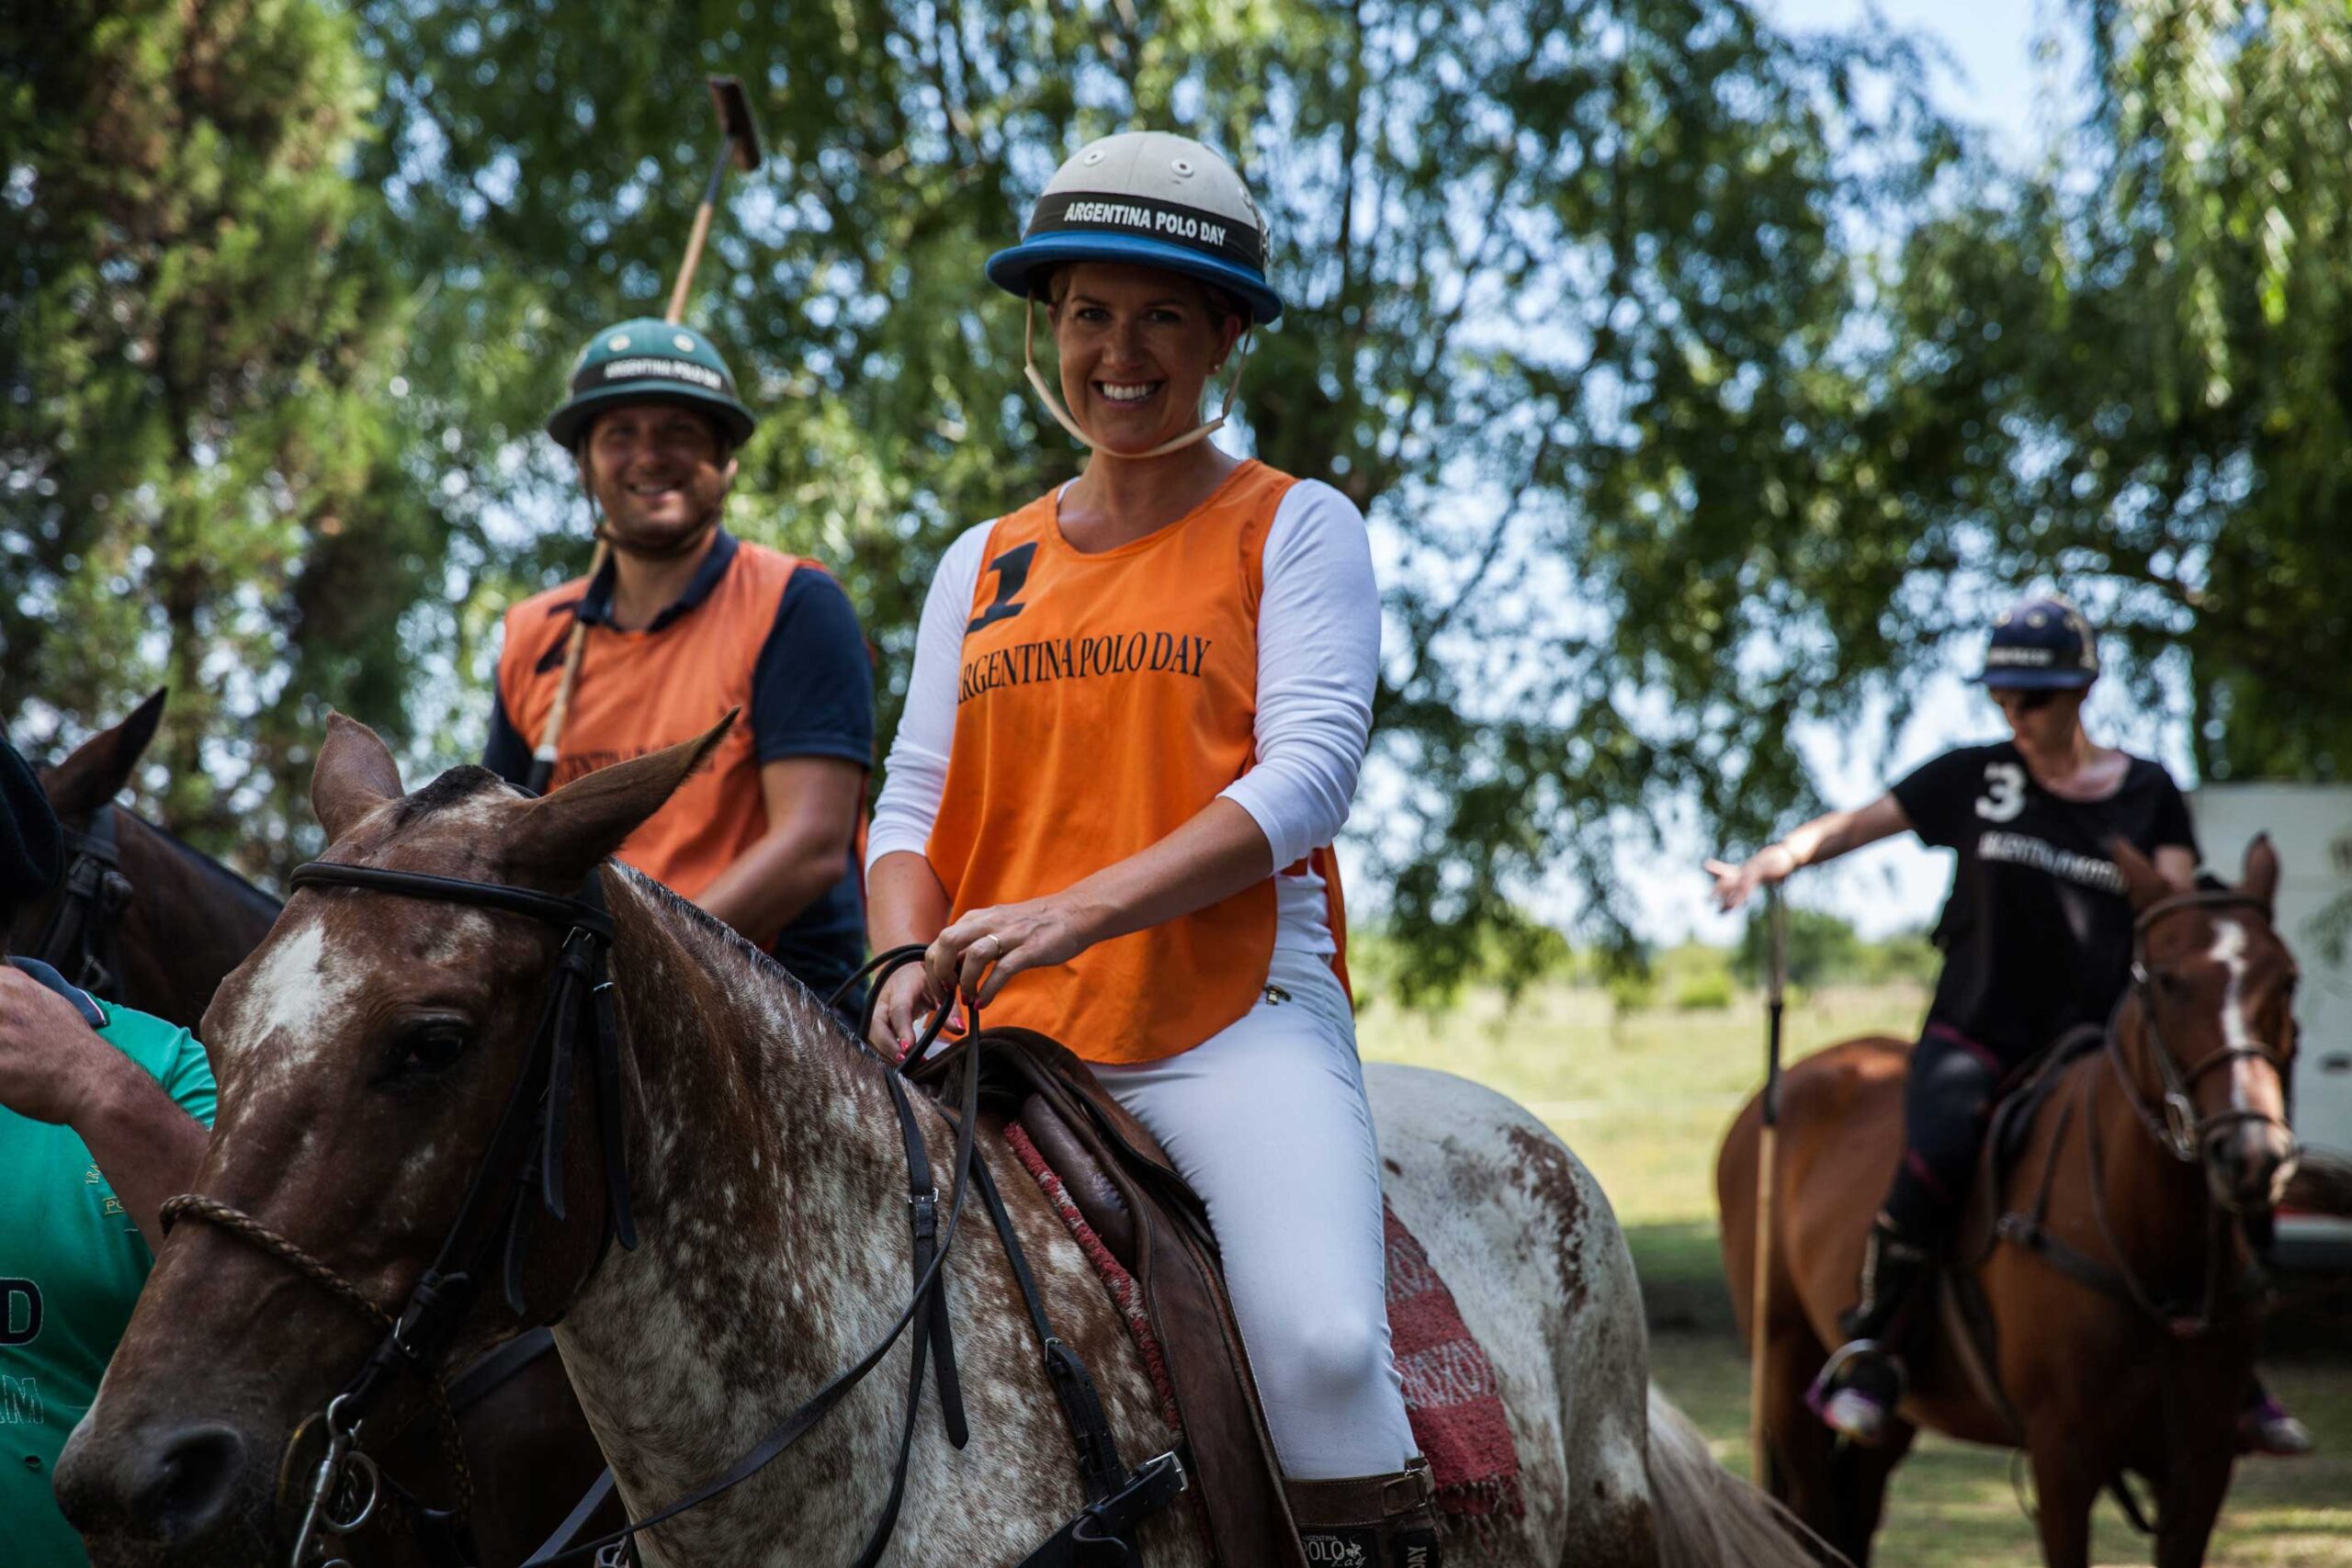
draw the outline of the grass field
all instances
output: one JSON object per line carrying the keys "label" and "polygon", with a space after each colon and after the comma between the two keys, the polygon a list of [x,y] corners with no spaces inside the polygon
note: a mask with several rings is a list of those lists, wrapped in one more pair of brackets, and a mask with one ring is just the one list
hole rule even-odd
{"label": "grass field", "polygon": [[[1364,1055],[1452,1070],[1491,1085],[1536,1111],[1574,1147],[1610,1193],[1641,1269],[1653,1328],[1653,1376],[1711,1438],[1723,1462],[1746,1473],[1747,1368],[1731,1337],[1729,1305],[1716,1259],[1712,1174],[1716,1145],[1734,1111],[1761,1077],[1762,1006],[1743,995],[1728,1010],[1617,1013],[1602,993],[1548,986],[1510,1003],[1494,992],[1473,992],[1449,1012],[1428,1019],[1374,1005],[1359,1022]],[[2352,1568],[2352,1358],[2322,1356],[2278,1361],[2267,1369],[2275,1387],[2318,1433],[2323,1451],[2312,1460],[2241,1466],[2209,1562],[2220,1568]],[[1898,1568],[1985,1568],[2038,1562],[2032,1532],[2012,1487],[2009,1455],[1928,1438],[1896,1476],[1876,1562]],[[1913,1032],[1926,999],[1915,987],[1895,987],[1827,989],[1793,1000],[1787,1018],[1786,1049],[1791,1058],[1855,1033]],[[2103,1564],[2146,1563],[2149,1550],[2109,1504],[2098,1517],[2098,1561]]]}

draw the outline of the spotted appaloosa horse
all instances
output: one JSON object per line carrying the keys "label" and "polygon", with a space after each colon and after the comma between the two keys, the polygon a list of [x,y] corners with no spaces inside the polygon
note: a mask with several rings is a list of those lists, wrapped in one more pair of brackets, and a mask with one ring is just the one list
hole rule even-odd
{"label": "spotted appaloosa horse", "polygon": [[[565,1165],[569,1220],[540,1227],[525,1289],[531,1321],[548,1321],[633,1513],[641,1517],[716,1473],[885,1332],[910,1289],[904,1161],[882,1064],[797,984],[724,928],[605,856],[665,799],[718,735],[594,773],[536,802],[469,767],[404,797],[390,754],[363,726],[334,720],[312,784],[333,861],[571,893],[593,871],[608,905],[639,1247],[600,1251],[604,1190],[583,1073]],[[534,1032],[557,937],[529,919],[355,887],[307,887],[219,997],[206,1021],[222,1065],[221,1117],[198,1187],[309,1249],[384,1304],[401,1301],[452,1220]],[[1442,1075],[1385,1068],[1371,1075],[1395,1208],[1422,1239],[1495,1365],[1522,1463],[1526,1515],[1453,1549],[1456,1563],[1597,1567],[1810,1562],[1758,1494],[1715,1467],[1685,1423],[1645,1387],[1644,1320],[1630,1259],[1605,1199],[1576,1159],[1531,1116],[1481,1089]],[[292,1522],[276,1475],[290,1430],[342,1384],[369,1340],[348,1309],[273,1258],[212,1225],[185,1224],[170,1238],[96,1401],[58,1471],[58,1495],[102,1567],[274,1562]],[[947,1271],[971,1442],[952,1450],[928,1392],[890,1562],[1017,1562],[1082,1506],[1078,1472],[1001,1244],[968,1213]],[[791,1453],[744,1484],[641,1538],[650,1562],[705,1567],[845,1562],[884,1502],[908,1351],[903,1344]],[[1141,1360],[1079,1248],[1019,1167],[991,1149],[987,1157],[1065,1338],[1083,1352],[1128,1457],[1156,1454],[1170,1441]],[[1154,1562],[1206,1561],[1183,1502],[1145,1528]],[[521,1327],[492,1292],[452,1351],[475,1353]],[[948,1169],[948,1134],[926,1116],[932,1160]]]}
{"label": "spotted appaloosa horse", "polygon": [[[2138,979],[2101,1044],[2064,1066],[2002,1183],[1999,1241],[1964,1225],[1961,1265],[1981,1289],[1997,1330],[1986,1383],[1955,1341],[1949,1292],[1939,1322],[1926,1325],[1891,1441],[1873,1450],[1836,1445],[1802,1397],[1839,1337],[1837,1317],[1851,1299],[1871,1215],[1901,1153],[1905,1041],[1845,1041],[1796,1064],[1783,1078],[1775,1181],[1779,1192],[1765,1322],[1758,1331],[1750,1317],[1759,1111],[1752,1100],[1733,1125],[1717,1167],[1726,1268],[1745,1333],[1765,1335],[1763,1405],[1774,1491],[1843,1552],[1866,1564],[1888,1480],[1922,1425],[1971,1441],[2024,1449],[2032,1465],[2042,1558],[2052,1568],[2086,1568],[2094,1499],[2126,1472],[2145,1478],[2156,1497],[2154,1560],[2159,1568],[2199,1565],[2231,1477],[2236,1414],[2253,1376],[2260,1298],[2243,1290],[2249,1226],[2258,1232],[2292,1184],[2299,1156],[2286,1122],[2284,1088],[2293,1055],[2293,960],[2268,919],[2279,865],[2266,839],[2256,840],[2237,887],[2177,895],[2127,843],[2113,848],[2138,918]],[[2046,1222],[2030,1221],[2046,1188]]]}

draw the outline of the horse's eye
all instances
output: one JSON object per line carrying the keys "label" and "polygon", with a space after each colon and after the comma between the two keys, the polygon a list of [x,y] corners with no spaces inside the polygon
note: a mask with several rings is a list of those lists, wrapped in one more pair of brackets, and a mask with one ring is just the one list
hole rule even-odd
{"label": "horse's eye", "polygon": [[401,1039],[394,1066],[395,1074],[441,1071],[454,1064],[470,1043],[464,1029],[448,1021],[433,1021],[412,1027]]}

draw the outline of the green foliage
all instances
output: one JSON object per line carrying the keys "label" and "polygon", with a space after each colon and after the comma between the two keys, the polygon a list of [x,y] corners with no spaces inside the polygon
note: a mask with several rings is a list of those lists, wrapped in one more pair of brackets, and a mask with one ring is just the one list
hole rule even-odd
{"label": "green foliage", "polygon": [[1679,1011],[1721,1010],[1730,1007],[1734,998],[1733,980],[1727,967],[1691,975],[1681,980],[1675,989],[1672,1005]]}
{"label": "green foliage", "polygon": [[8,522],[0,542],[0,713],[109,722],[156,683],[174,687],[172,715],[157,750],[164,814],[187,833],[217,845],[243,842],[254,865],[288,833],[304,778],[294,768],[332,700],[398,725],[408,676],[399,659],[398,617],[430,588],[438,523],[408,491],[384,481],[395,436],[383,413],[386,361],[402,315],[393,277],[352,231],[374,197],[345,175],[372,99],[348,18],[312,0],[251,0],[209,7],[143,4],[15,9],[0,27],[0,137],[10,183],[0,209],[6,406],[0,446]]}
{"label": "green foliage", "polygon": [[1021,386],[1018,309],[979,276],[1059,159],[1089,136],[1145,124],[1193,132],[1235,155],[1262,199],[1290,310],[1250,362],[1238,445],[1351,494],[1380,540],[1390,622],[1357,904],[1394,933],[1396,990],[1429,998],[1476,975],[1519,982],[1562,963],[1566,939],[1518,911],[1566,887],[1582,893],[1574,938],[1617,975],[1642,962],[1617,878],[1682,810],[1736,846],[1818,804],[1787,734],[1802,720],[1849,725],[1978,619],[1981,596],[2055,577],[2116,628],[2123,679],[2189,694],[2207,776],[2342,772],[2352,716],[2336,690],[2352,556],[2334,544],[2352,497],[2352,329],[2345,277],[2352,58],[2335,1],[2080,0],[2102,107],[2062,162],[2022,178],[1995,170],[1920,104],[1916,61],[1899,38],[1791,40],[1737,0],[1273,0],[1069,4],[563,6],[548,0],[245,0],[198,7],[70,4],[3,20],[0,411],[0,717],[33,743],[107,717],[168,676],[167,818],[196,840],[281,869],[303,849],[308,751],[330,701],[384,727],[417,763],[454,762],[480,745],[498,610],[586,561],[576,479],[537,429],[585,333],[662,306],[714,139],[702,75],[744,76],[769,163],[732,186],[691,304],[765,414],[729,510],[733,526],[834,565],[868,621],[893,721],[922,597],[946,541],[1074,471],[1077,455]]}
{"label": "green foliage", "polygon": [[[1834,913],[1790,905],[1786,911],[1786,981],[1797,986],[1814,987],[1830,980],[1858,977],[1863,971],[1863,945],[1850,923]],[[1770,919],[1760,900],[1750,906],[1748,917],[1731,961],[1733,970],[1744,983],[1760,987],[1767,982],[1770,953]]]}
{"label": "green foliage", "polygon": [[1951,490],[1923,497],[1904,523],[1923,547],[2009,586],[2052,577],[2075,590],[2134,654],[2140,692],[2156,696],[2152,662],[2188,701],[2199,773],[2206,777],[2344,777],[2352,768],[2352,705],[2344,702],[2340,666],[2352,637],[2352,553],[2341,547],[2352,489],[2352,198],[2343,175],[2352,157],[2352,25],[2340,0],[2281,0],[2246,8],[2196,0],[2093,0],[2082,7],[2099,108],[2061,160],[2028,180],[1986,180],[1960,209],[1911,240],[1896,296],[1914,349],[1915,387],[1984,448]]}
{"label": "green foliage", "polygon": [[767,404],[730,515],[740,527],[834,562],[869,620],[894,716],[921,595],[947,539],[1074,471],[1074,451],[1025,396],[1018,371],[1020,310],[979,276],[1057,162],[1089,136],[1141,124],[1187,130],[1237,155],[1270,218],[1289,314],[1259,342],[1245,381],[1243,442],[1275,464],[1340,485],[1394,547],[1390,677],[1379,696],[1376,775],[1399,782],[1394,829],[1373,842],[1375,884],[1415,958],[1400,987],[1440,994],[1499,952],[1521,978],[1540,971],[1554,938],[1514,914],[1513,897],[1561,867],[1592,890],[1583,934],[1628,953],[1611,850],[1684,792],[1742,821],[1803,788],[1781,736],[1794,716],[1849,710],[1881,636],[1852,584],[1902,577],[1905,558],[1860,566],[1837,545],[1849,506],[1883,507],[1866,429],[1870,366],[1849,330],[1870,280],[1849,232],[1913,202],[1952,155],[1949,136],[1917,107],[1907,56],[1883,44],[1791,44],[1731,0],[1212,5],[934,7],[876,0],[717,14],[679,6],[614,18],[591,7],[364,0],[356,9],[386,85],[365,172],[389,191],[424,303],[406,374],[464,421],[468,440],[438,463],[477,504],[526,522],[525,546],[462,588],[469,606],[575,571],[583,552],[560,463],[528,432],[559,389],[561,353],[586,330],[661,299],[710,141],[699,76],[730,69],[747,77],[771,159],[720,225],[693,306]]}

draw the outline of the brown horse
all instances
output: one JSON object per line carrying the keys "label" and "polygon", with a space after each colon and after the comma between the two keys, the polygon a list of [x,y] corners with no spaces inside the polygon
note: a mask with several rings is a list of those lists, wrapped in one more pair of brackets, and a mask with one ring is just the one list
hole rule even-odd
{"label": "brown horse", "polygon": [[[1919,1331],[1906,1346],[1913,1376],[1887,1444],[1871,1450],[1838,1445],[1802,1397],[1840,1337],[1838,1316],[1851,1302],[1871,1214],[1899,1158],[1906,1042],[1880,1038],[1847,1041],[1794,1065],[1782,1082],[1762,1382],[1771,1490],[1856,1562],[1866,1562],[1889,1477],[1922,1425],[1966,1440],[2024,1449],[2034,1474],[2041,1554],[2051,1568],[2085,1568],[2097,1494],[2137,1475],[2153,1490],[2158,1568],[2199,1564],[2233,1467],[2234,1416],[2251,1379],[2260,1318],[2246,1232],[2261,1234],[2297,1163],[2283,1098],[2292,1055],[2294,963],[2268,918],[2279,866],[2267,840],[2256,840],[2236,888],[2176,894],[2128,844],[2114,850],[2137,917],[2135,979],[2102,1042],[2050,1069],[2049,1092],[2005,1171],[1987,1177]],[[1749,1335],[1759,1104],[1751,1100],[1729,1132],[1716,1168],[1725,1262],[1744,1337]],[[1990,1308],[1992,1355],[1977,1357],[1965,1324],[1979,1302]]]}
{"label": "brown horse", "polygon": [[6,951],[46,961],[89,991],[187,1028],[196,1025],[220,980],[257,944],[277,917],[279,902],[223,865],[116,803],[158,726],[166,696],[160,689],[120,722],[92,736],[56,765],[39,771],[44,792],[68,836],[68,873],[53,894],[24,911],[5,936]]}
{"label": "brown horse", "polygon": [[[707,1568],[844,1563],[898,1495],[893,1466],[909,1456],[890,1562],[1014,1562],[1080,1515],[1081,1472],[1005,1246],[985,1216],[966,1214],[943,1280],[970,1440],[958,1449],[901,1328],[930,1274],[909,1228],[967,1193],[945,1120],[893,1099],[894,1075],[814,998],[728,929],[607,857],[684,777],[719,734],[598,771],[536,801],[469,767],[404,795],[389,753],[363,727],[334,721],[311,792],[332,845],[264,945],[224,985],[205,1021],[222,1057],[221,1116],[205,1164],[96,1400],[56,1472],[58,1495],[102,1568],[276,1567],[297,1532],[303,1464],[287,1484],[279,1458],[301,1427],[351,1390],[362,1433],[424,1399],[416,1376],[371,1384],[360,1365],[386,1343],[380,1315],[453,1268],[504,1282],[415,1317],[458,1358],[548,1321],[634,1514],[640,1517],[715,1477],[846,1367],[873,1366],[781,1461],[639,1538],[650,1562]],[[1621,1232],[1590,1175],[1528,1113],[1460,1078],[1408,1071],[1371,1075],[1391,1201],[1453,1287],[1466,1326],[1493,1354],[1526,1507],[1456,1544],[1454,1568],[1780,1568],[1812,1561],[1760,1495],[1715,1467],[1693,1432],[1646,1386],[1640,1296]],[[1175,1439],[1125,1322],[1040,1190],[994,1139],[976,1150],[1053,1314],[1052,1330],[1091,1365],[1108,1428],[1129,1462],[1162,1453]],[[1145,1521],[1140,1540],[1161,1568],[1207,1563],[1186,1503]],[[912,1450],[899,1449],[900,1410],[912,1409]]]}
{"label": "brown horse", "polygon": [[[225,866],[115,803],[157,729],[167,694],[159,690],[119,723],[99,731],[40,775],[46,795],[70,836],[68,850],[85,886],[64,886],[20,917],[3,950],[45,960],[98,996],[195,1029],[221,980],[260,943],[280,913],[281,903]],[[599,1474],[603,1461],[548,1337],[542,1334],[456,1380],[463,1450],[489,1504],[474,1513],[482,1562],[501,1566],[518,1562],[550,1532]],[[448,1568],[423,1547],[398,1507],[388,1507],[347,1546],[356,1568]],[[447,1468],[433,1433],[419,1428],[386,1445],[387,1463],[428,1496],[440,1496]],[[91,841],[98,813],[107,813],[103,835]]]}

